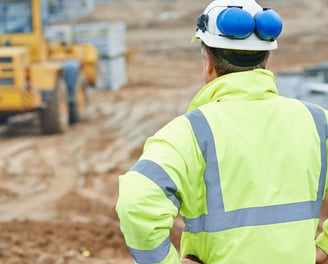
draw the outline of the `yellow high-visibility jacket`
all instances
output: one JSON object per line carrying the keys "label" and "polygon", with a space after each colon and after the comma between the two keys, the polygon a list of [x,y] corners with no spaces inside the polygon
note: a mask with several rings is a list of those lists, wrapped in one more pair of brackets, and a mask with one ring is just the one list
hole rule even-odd
{"label": "yellow high-visibility jacket", "polygon": [[[146,141],[143,153],[138,162],[124,175],[120,176],[118,201],[116,208],[120,221],[120,226],[131,254],[136,262],[141,264],[160,263],[174,264],[180,262],[178,253],[170,242],[169,233],[175,217],[180,213],[184,219],[185,227],[181,241],[181,257],[188,255],[195,255],[206,264],[311,264],[315,263],[315,238],[322,201],[327,188],[326,176],[327,172],[327,112],[315,105],[279,96],[276,88],[273,74],[267,70],[257,70],[229,74],[219,77],[200,90],[191,103],[187,113],[174,119]],[[328,245],[327,236],[321,235],[318,245]]]}

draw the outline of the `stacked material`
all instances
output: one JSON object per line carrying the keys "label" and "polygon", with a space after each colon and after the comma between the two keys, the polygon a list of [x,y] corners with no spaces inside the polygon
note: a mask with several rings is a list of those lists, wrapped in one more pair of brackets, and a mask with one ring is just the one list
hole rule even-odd
{"label": "stacked material", "polygon": [[99,54],[102,58],[105,57],[115,57],[121,55],[125,53],[127,49],[126,42],[126,24],[123,22],[112,22],[110,23],[100,22],[98,23],[78,24],[73,26],[73,41],[79,43],[86,43],[84,42],[92,43],[98,50]]}
{"label": "stacked material", "polygon": [[71,25],[52,25],[54,26],[49,26],[45,28],[44,32],[44,36],[48,42],[53,43],[72,43],[72,29]]}
{"label": "stacked material", "polygon": [[116,90],[120,88],[127,83],[126,64],[125,57],[123,56],[117,56],[119,57],[107,58],[100,58],[99,64],[100,76],[97,86],[100,89],[109,89]]}
{"label": "stacked material", "polygon": [[99,56],[99,78],[97,88],[102,89],[111,89],[115,90],[118,89],[127,83],[127,73],[125,55],[127,51],[127,35],[126,24],[123,22],[100,22],[98,23],[90,23],[71,25],[56,25],[48,26],[45,30],[45,37],[49,42],[62,43],[64,42],[69,43],[91,43],[97,48]]}
{"label": "stacked material", "polygon": [[127,83],[126,63],[125,56],[127,50],[126,35],[126,24],[123,22],[112,22],[108,23],[102,22],[97,23],[79,24],[73,26],[73,41],[77,43],[86,43],[84,42],[92,43],[97,48],[100,60],[99,62],[100,78],[97,86],[101,89],[111,89],[115,90],[118,89]]}

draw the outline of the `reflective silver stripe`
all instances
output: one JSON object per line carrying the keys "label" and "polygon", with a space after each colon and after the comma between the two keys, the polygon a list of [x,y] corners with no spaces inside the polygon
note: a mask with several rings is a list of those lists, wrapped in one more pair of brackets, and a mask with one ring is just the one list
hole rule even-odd
{"label": "reflective silver stripe", "polygon": [[163,243],[156,248],[152,250],[138,250],[128,247],[130,253],[135,261],[139,264],[151,264],[160,262],[164,260],[169,253],[170,249],[170,239],[169,237],[163,241]]}
{"label": "reflective silver stripe", "polygon": [[218,210],[223,210],[224,207],[221,189],[221,185],[219,175],[218,161],[212,132],[206,119],[200,110],[196,110],[185,115],[189,120],[192,126],[194,134],[197,140],[199,147],[202,152],[203,157],[206,163],[206,167],[204,173],[204,180],[207,188],[206,195],[207,208],[209,214],[214,214]]}
{"label": "reflective silver stripe", "polygon": [[165,194],[179,210],[180,208],[180,202],[175,195],[177,191],[177,187],[175,183],[171,180],[170,176],[166,173],[166,171],[157,164],[154,162],[150,160],[140,160],[129,170],[131,171],[135,171],[143,175],[151,180],[161,188]]}
{"label": "reflective silver stripe", "polygon": [[[203,114],[199,109],[184,115],[189,119],[199,146],[206,163],[206,168],[203,176],[207,190],[207,194],[206,201],[208,214],[192,219],[184,217],[185,225],[185,232],[198,233],[203,231],[208,232],[215,232],[245,226],[250,226],[271,224],[310,219],[319,217],[322,197],[325,185],[326,165],[326,148],[321,147],[321,158],[322,164],[317,201],[309,201],[261,207],[245,208],[228,212],[225,212],[222,196],[218,163],[213,135],[209,125]],[[323,128],[326,128],[326,120],[322,111],[311,111],[317,127],[321,142],[321,146],[325,146],[326,138],[326,133],[323,133]]]}
{"label": "reflective silver stripe", "polygon": [[307,102],[303,102],[306,107],[308,108],[312,115],[317,128],[318,133],[320,138],[321,158],[321,166],[320,177],[319,186],[317,194],[317,199],[318,201],[323,199],[324,197],[325,184],[326,180],[327,164],[327,152],[326,148],[327,128],[327,123],[325,115],[322,109],[318,106]]}
{"label": "reflective silver stripe", "polygon": [[[129,171],[135,171],[143,175],[154,182],[155,184],[159,186],[168,198],[179,210],[180,208],[180,202],[177,198],[175,194],[177,191],[177,187],[175,183],[171,179],[167,173],[156,163],[150,160],[139,160]],[[163,261],[169,253],[170,249],[170,238],[168,237],[163,243],[156,248],[152,250],[138,250],[128,247],[130,253],[136,262],[140,264],[151,264]]]}
{"label": "reflective silver stripe", "polygon": [[245,208],[228,212],[222,212],[218,215],[212,214],[202,215],[198,218],[192,219],[184,218],[186,226],[184,231],[192,233],[207,232],[217,232],[230,229],[247,226],[252,226],[273,224],[317,218],[320,213],[321,201],[309,201],[307,202],[294,203],[271,206],[249,208]]}

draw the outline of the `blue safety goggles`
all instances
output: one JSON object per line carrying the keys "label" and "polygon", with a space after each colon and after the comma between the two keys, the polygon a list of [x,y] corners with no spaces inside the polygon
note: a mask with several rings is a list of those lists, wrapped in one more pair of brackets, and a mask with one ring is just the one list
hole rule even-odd
{"label": "blue safety goggles", "polygon": [[[217,29],[222,33],[218,36],[221,36],[233,39],[244,39],[248,38],[251,34],[255,33],[261,40],[269,41],[273,41],[279,36],[282,31],[283,25],[281,18],[277,12],[269,8],[263,8],[263,10],[257,13],[254,17],[241,6],[229,6],[219,13],[216,20]],[[213,7],[207,14],[202,14],[198,17],[197,24],[197,28],[203,32],[207,31],[211,34],[217,34],[208,30],[209,13],[215,8],[220,7]]]}

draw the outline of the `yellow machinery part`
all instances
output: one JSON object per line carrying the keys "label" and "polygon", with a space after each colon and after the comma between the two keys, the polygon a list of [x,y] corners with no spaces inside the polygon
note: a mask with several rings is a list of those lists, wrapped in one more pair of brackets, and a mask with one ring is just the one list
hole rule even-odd
{"label": "yellow machinery part", "polygon": [[89,85],[94,86],[96,82],[97,77],[98,63],[98,52],[94,45],[86,43],[72,43],[68,44],[48,43],[48,56],[50,60],[63,61],[69,59],[76,59],[81,62],[82,70]]}
{"label": "yellow machinery part", "polygon": [[56,86],[57,79],[62,69],[62,63],[60,62],[41,62],[43,63],[32,64],[30,68],[30,71],[31,85],[34,89],[45,90],[53,90]]}
{"label": "yellow machinery part", "polygon": [[[9,47],[11,48],[2,47],[0,50],[0,61],[1,59],[0,68],[0,83],[1,89],[8,88],[14,88],[20,90],[25,89],[26,85],[26,70],[28,69],[30,61],[29,56],[28,49],[25,47]],[[7,83],[2,80],[8,80]]]}
{"label": "yellow machinery part", "polygon": [[39,92],[35,91],[25,91],[25,92],[17,90],[9,89],[1,89],[0,92],[0,111],[26,111],[33,110],[39,108],[42,104],[42,100],[41,95]]}

